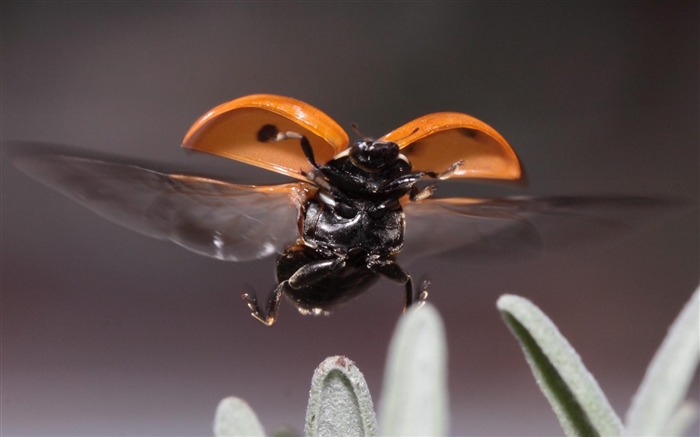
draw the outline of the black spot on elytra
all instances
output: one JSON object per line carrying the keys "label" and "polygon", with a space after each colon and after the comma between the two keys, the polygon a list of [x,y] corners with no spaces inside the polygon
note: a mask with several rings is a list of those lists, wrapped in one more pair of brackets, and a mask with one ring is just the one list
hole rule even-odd
{"label": "black spot on elytra", "polygon": [[258,131],[257,138],[259,142],[267,142],[274,138],[279,132],[276,126],[269,124],[265,125]]}

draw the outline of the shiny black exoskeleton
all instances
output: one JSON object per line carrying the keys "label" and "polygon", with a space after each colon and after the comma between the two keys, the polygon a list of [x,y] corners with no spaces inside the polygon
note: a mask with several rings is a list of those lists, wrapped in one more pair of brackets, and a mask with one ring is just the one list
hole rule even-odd
{"label": "shiny black exoskeleton", "polygon": [[267,304],[266,313],[261,310],[254,296],[247,294],[243,295],[255,318],[269,326],[275,322],[282,294],[286,294],[296,305],[301,312],[318,314],[363,292],[383,276],[405,285],[405,308],[428,295],[425,290],[415,291],[411,277],[397,263],[395,258],[403,246],[405,222],[400,199],[407,195],[411,201],[428,197],[432,192],[433,186],[420,190],[415,183],[423,177],[443,179],[451,175],[460,163],[456,163],[442,173],[423,171],[414,172],[408,159],[401,154],[396,143],[362,139],[324,164],[318,164],[307,138],[295,132],[279,132],[275,126],[267,125],[259,131],[258,138],[261,142],[298,139],[305,155],[314,170],[305,175],[318,189],[315,195],[308,199],[301,209],[300,220],[301,238],[282,253],[277,260],[277,286]]}

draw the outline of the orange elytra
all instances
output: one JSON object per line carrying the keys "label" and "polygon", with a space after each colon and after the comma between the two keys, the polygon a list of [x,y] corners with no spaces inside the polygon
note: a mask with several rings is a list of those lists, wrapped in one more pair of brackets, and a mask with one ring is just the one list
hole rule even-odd
{"label": "orange elytra", "polygon": [[266,94],[257,94],[239,98],[215,107],[199,118],[187,133],[182,143],[183,147],[210,153],[243,162],[297,178],[304,179],[301,172],[312,170],[301,149],[286,142],[259,142],[257,136],[260,129],[265,125],[273,124],[281,131],[294,131],[308,138],[319,162],[326,162],[349,145],[349,138],[343,129],[323,112],[312,106],[292,98]]}
{"label": "orange elytra", "polygon": [[[256,94],[239,98],[215,107],[199,118],[187,133],[182,143],[183,147],[210,153],[250,164],[300,179],[305,180],[304,174],[312,169],[300,148],[283,141],[277,142],[261,142],[256,135],[264,125],[275,125],[279,131],[291,131],[307,137],[318,162],[325,163],[349,146],[349,138],[345,131],[331,118],[319,109],[296,99],[268,94]],[[453,112],[437,112],[420,117],[383,136],[379,140],[396,142],[416,171],[442,171],[458,160],[463,162],[451,177],[462,178],[517,180],[523,175],[517,156],[506,140],[493,128],[480,120],[465,114]]]}

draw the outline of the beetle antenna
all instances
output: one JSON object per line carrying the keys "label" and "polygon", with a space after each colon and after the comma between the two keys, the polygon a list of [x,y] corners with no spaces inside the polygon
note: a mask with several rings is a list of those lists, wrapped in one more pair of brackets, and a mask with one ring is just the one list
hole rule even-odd
{"label": "beetle antenna", "polygon": [[359,129],[359,125],[355,122],[351,123],[352,130],[360,137],[363,138],[368,138],[367,136],[363,134],[363,132]]}

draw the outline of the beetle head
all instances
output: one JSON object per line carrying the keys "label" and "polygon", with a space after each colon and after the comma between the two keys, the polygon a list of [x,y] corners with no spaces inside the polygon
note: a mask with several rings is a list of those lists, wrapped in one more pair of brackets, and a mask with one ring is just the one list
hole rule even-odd
{"label": "beetle head", "polygon": [[398,158],[399,152],[399,148],[397,144],[393,142],[380,141],[376,141],[369,139],[364,139],[356,142],[350,147],[349,156],[353,163],[364,170],[371,171],[379,170],[394,162]]}

